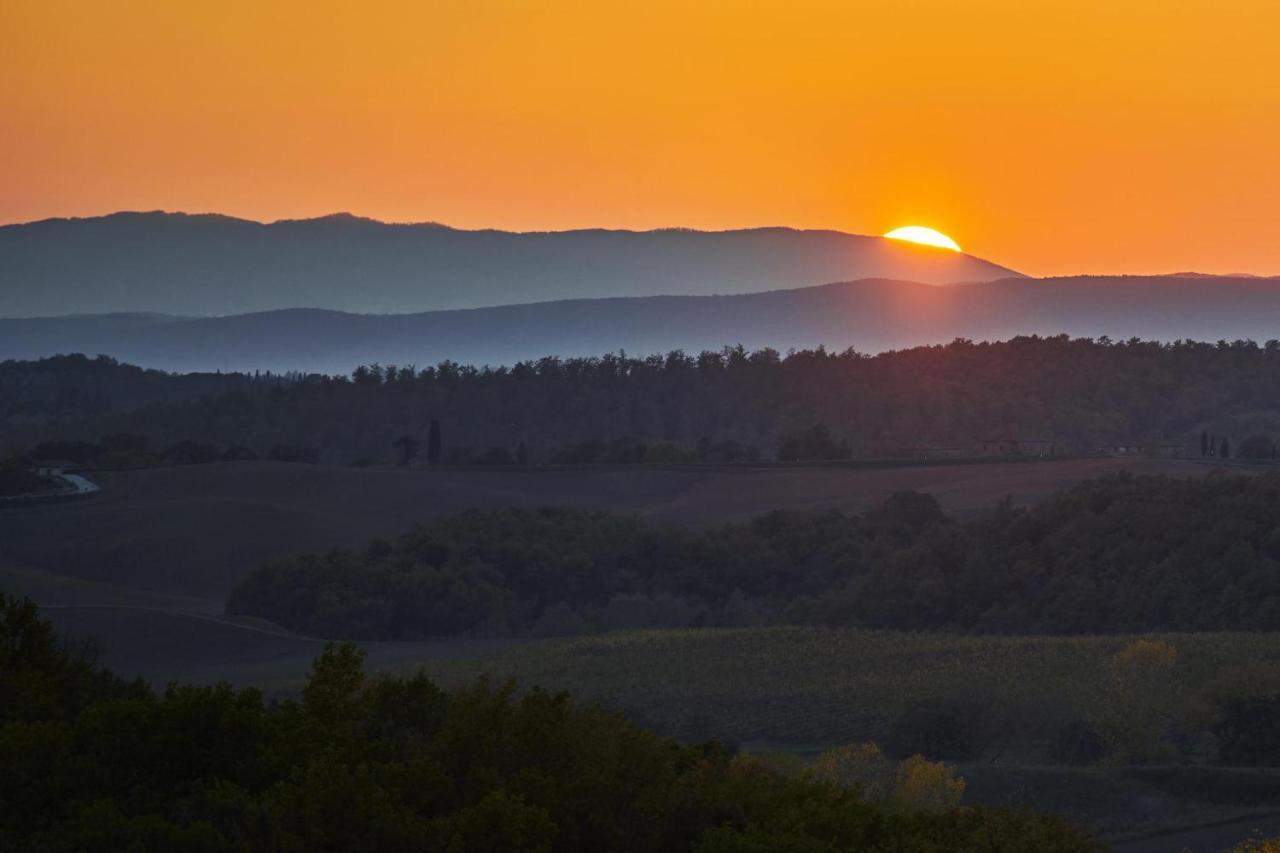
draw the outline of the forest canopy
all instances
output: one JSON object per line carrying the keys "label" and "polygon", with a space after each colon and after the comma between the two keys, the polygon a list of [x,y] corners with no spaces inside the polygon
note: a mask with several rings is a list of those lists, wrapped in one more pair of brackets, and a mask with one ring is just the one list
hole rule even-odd
{"label": "forest canopy", "polygon": [[717,352],[538,360],[502,367],[373,365],[357,367],[350,376],[207,374],[172,375],[80,356],[0,364],[0,444],[21,450],[52,438],[96,442],[112,434],[142,434],[155,449],[186,441],[223,448],[246,446],[262,457],[278,446],[314,448],[321,462],[393,461],[395,442],[406,435],[425,442],[430,421],[441,424],[446,460],[512,459],[522,443],[531,463],[645,461],[648,447],[660,446],[652,461],[892,456],[912,447],[973,447],[990,440],[1039,439],[1063,452],[1090,452],[1112,445],[1173,444],[1196,449],[1205,430],[1221,438],[1280,435],[1280,342],[1159,343],[1032,336],[995,343],[955,342],[873,355],[817,349],[787,353],[729,347]]}

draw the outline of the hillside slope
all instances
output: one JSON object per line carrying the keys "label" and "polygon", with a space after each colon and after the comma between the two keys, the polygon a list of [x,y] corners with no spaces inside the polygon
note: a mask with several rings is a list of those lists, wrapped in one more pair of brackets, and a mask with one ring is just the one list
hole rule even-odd
{"label": "hillside slope", "polygon": [[[1071,484],[1117,470],[1195,476],[1208,472],[1208,466],[1177,460],[1086,459],[1029,463],[946,464],[875,468],[836,466],[757,467],[633,466],[413,470],[300,465],[270,462],[224,463],[92,474],[104,489],[97,498],[79,503],[0,511],[0,587],[7,569],[22,567],[159,594],[220,600],[263,561],[335,547],[363,547],[373,537],[395,538],[421,521],[470,508],[561,506],[604,508],[686,523],[748,518],[773,509],[858,509],[905,488],[934,494],[948,512],[963,513],[987,509],[1006,496],[1027,504]],[[40,603],[121,603],[115,593],[99,599],[58,591]]]}

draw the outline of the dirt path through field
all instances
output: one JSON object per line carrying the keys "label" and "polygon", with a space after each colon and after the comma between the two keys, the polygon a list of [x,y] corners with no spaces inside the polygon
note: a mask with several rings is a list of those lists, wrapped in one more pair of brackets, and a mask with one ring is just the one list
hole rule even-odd
{"label": "dirt path through field", "polygon": [[1243,841],[1252,838],[1265,838],[1280,835],[1280,812],[1191,829],[1170,832],[1126,842],[1119,842],[1112,845],[1112,853],[1190,853],[1224,853]]}

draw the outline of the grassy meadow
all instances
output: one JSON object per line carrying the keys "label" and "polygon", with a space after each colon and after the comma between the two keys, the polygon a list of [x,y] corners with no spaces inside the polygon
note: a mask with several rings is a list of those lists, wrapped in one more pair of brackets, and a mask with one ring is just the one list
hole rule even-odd
{"label": "grassy meadow", "polygon": [[[1271,821],[1280,793],[1280,770],[1213,766],[1212,701],[1250,681],[1280,673],[1280,634],[1223,633],[1069,637],[1004,637],[779,627],[735,630],[650,631],[519,643],[465,659],[440,658],[391,667],[406,672],[419,666],[440,683],[461,686],[480,678],[515,679],[520,686],[567,690],[622,711],[637,722],[685,739],[721,738],[783,762],[808,761],[835,745],[887,741],[895,719],[911,706],[934,699],[958,703],[978,710],[980,750],[972,759],[953,763],[967,784],[966,800],[1045,809],[1064,814],[1117,842],[1116,850],[1160,851],[1163,836],[1146,837],[1149,833],[1236,820]],[[1124,736],[1127,717],[1146,729],[1155,707],[1156,720],[1177,735],[1145,759],[1106,760],[1086,766],[1065,765],[1050,753],[1057,731],[1074,720],[1092,719]],[[1117,686],[1113,661],[1137,640],[1165,642],[1177,650],[1176,660],[1165,676],[1139,684],[1137,691]],[[1219,832],[1230,843],[1245,831],[1234,823]]]}
{"label": "grassy meadow", "polygon": [[[837,744],[883,739],[893,718],[911,704],[934,698],[978,703],[1002,730],[988,749],[1033,754],[1048,740],[1057,724],[1092,712],[1110,691],[1108,661],[1136,638],[1128,636],[1050,637],[1008,637],[789,627],[633,632],[515,644],[491,654],[456,660],[437,659],[424,663],[428,674],[446,684],[461,684],[485,676],[496,679],[514,678],[521,686],[568,690],[624,711],[664,731],[683,737],[722,737],[747,746],[818,750]],[[1207,633],[1145,636],[1171,644],[1179,652],[1167,688],[1192,701],[1214,691],[1240,665],[1280,665],[1280,634]]]}

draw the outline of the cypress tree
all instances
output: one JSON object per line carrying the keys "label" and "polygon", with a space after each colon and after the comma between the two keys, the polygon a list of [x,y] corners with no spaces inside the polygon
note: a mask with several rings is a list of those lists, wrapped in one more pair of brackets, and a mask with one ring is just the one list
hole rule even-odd
{"label": "cypress tree", "polygon": [[441,457],[442,443],[440,426],[438,420],[433,418],[430,423],[427,450],[427,460],[429,465],[435,465],[439,463]]}
{"label": "cypress tree", "polygon": [[417,453],[420,446],[420,441],[411,435],[406,434],[398,438],[393,444],[400,452],[400,458],[398,463],[400,467],[407,467]]}
{"label": "cypress tree", "polygon": [[1230,457],[1230,446],[1227,438],[1223,437],[1221,444],[1221,457],[1225,459]]}

